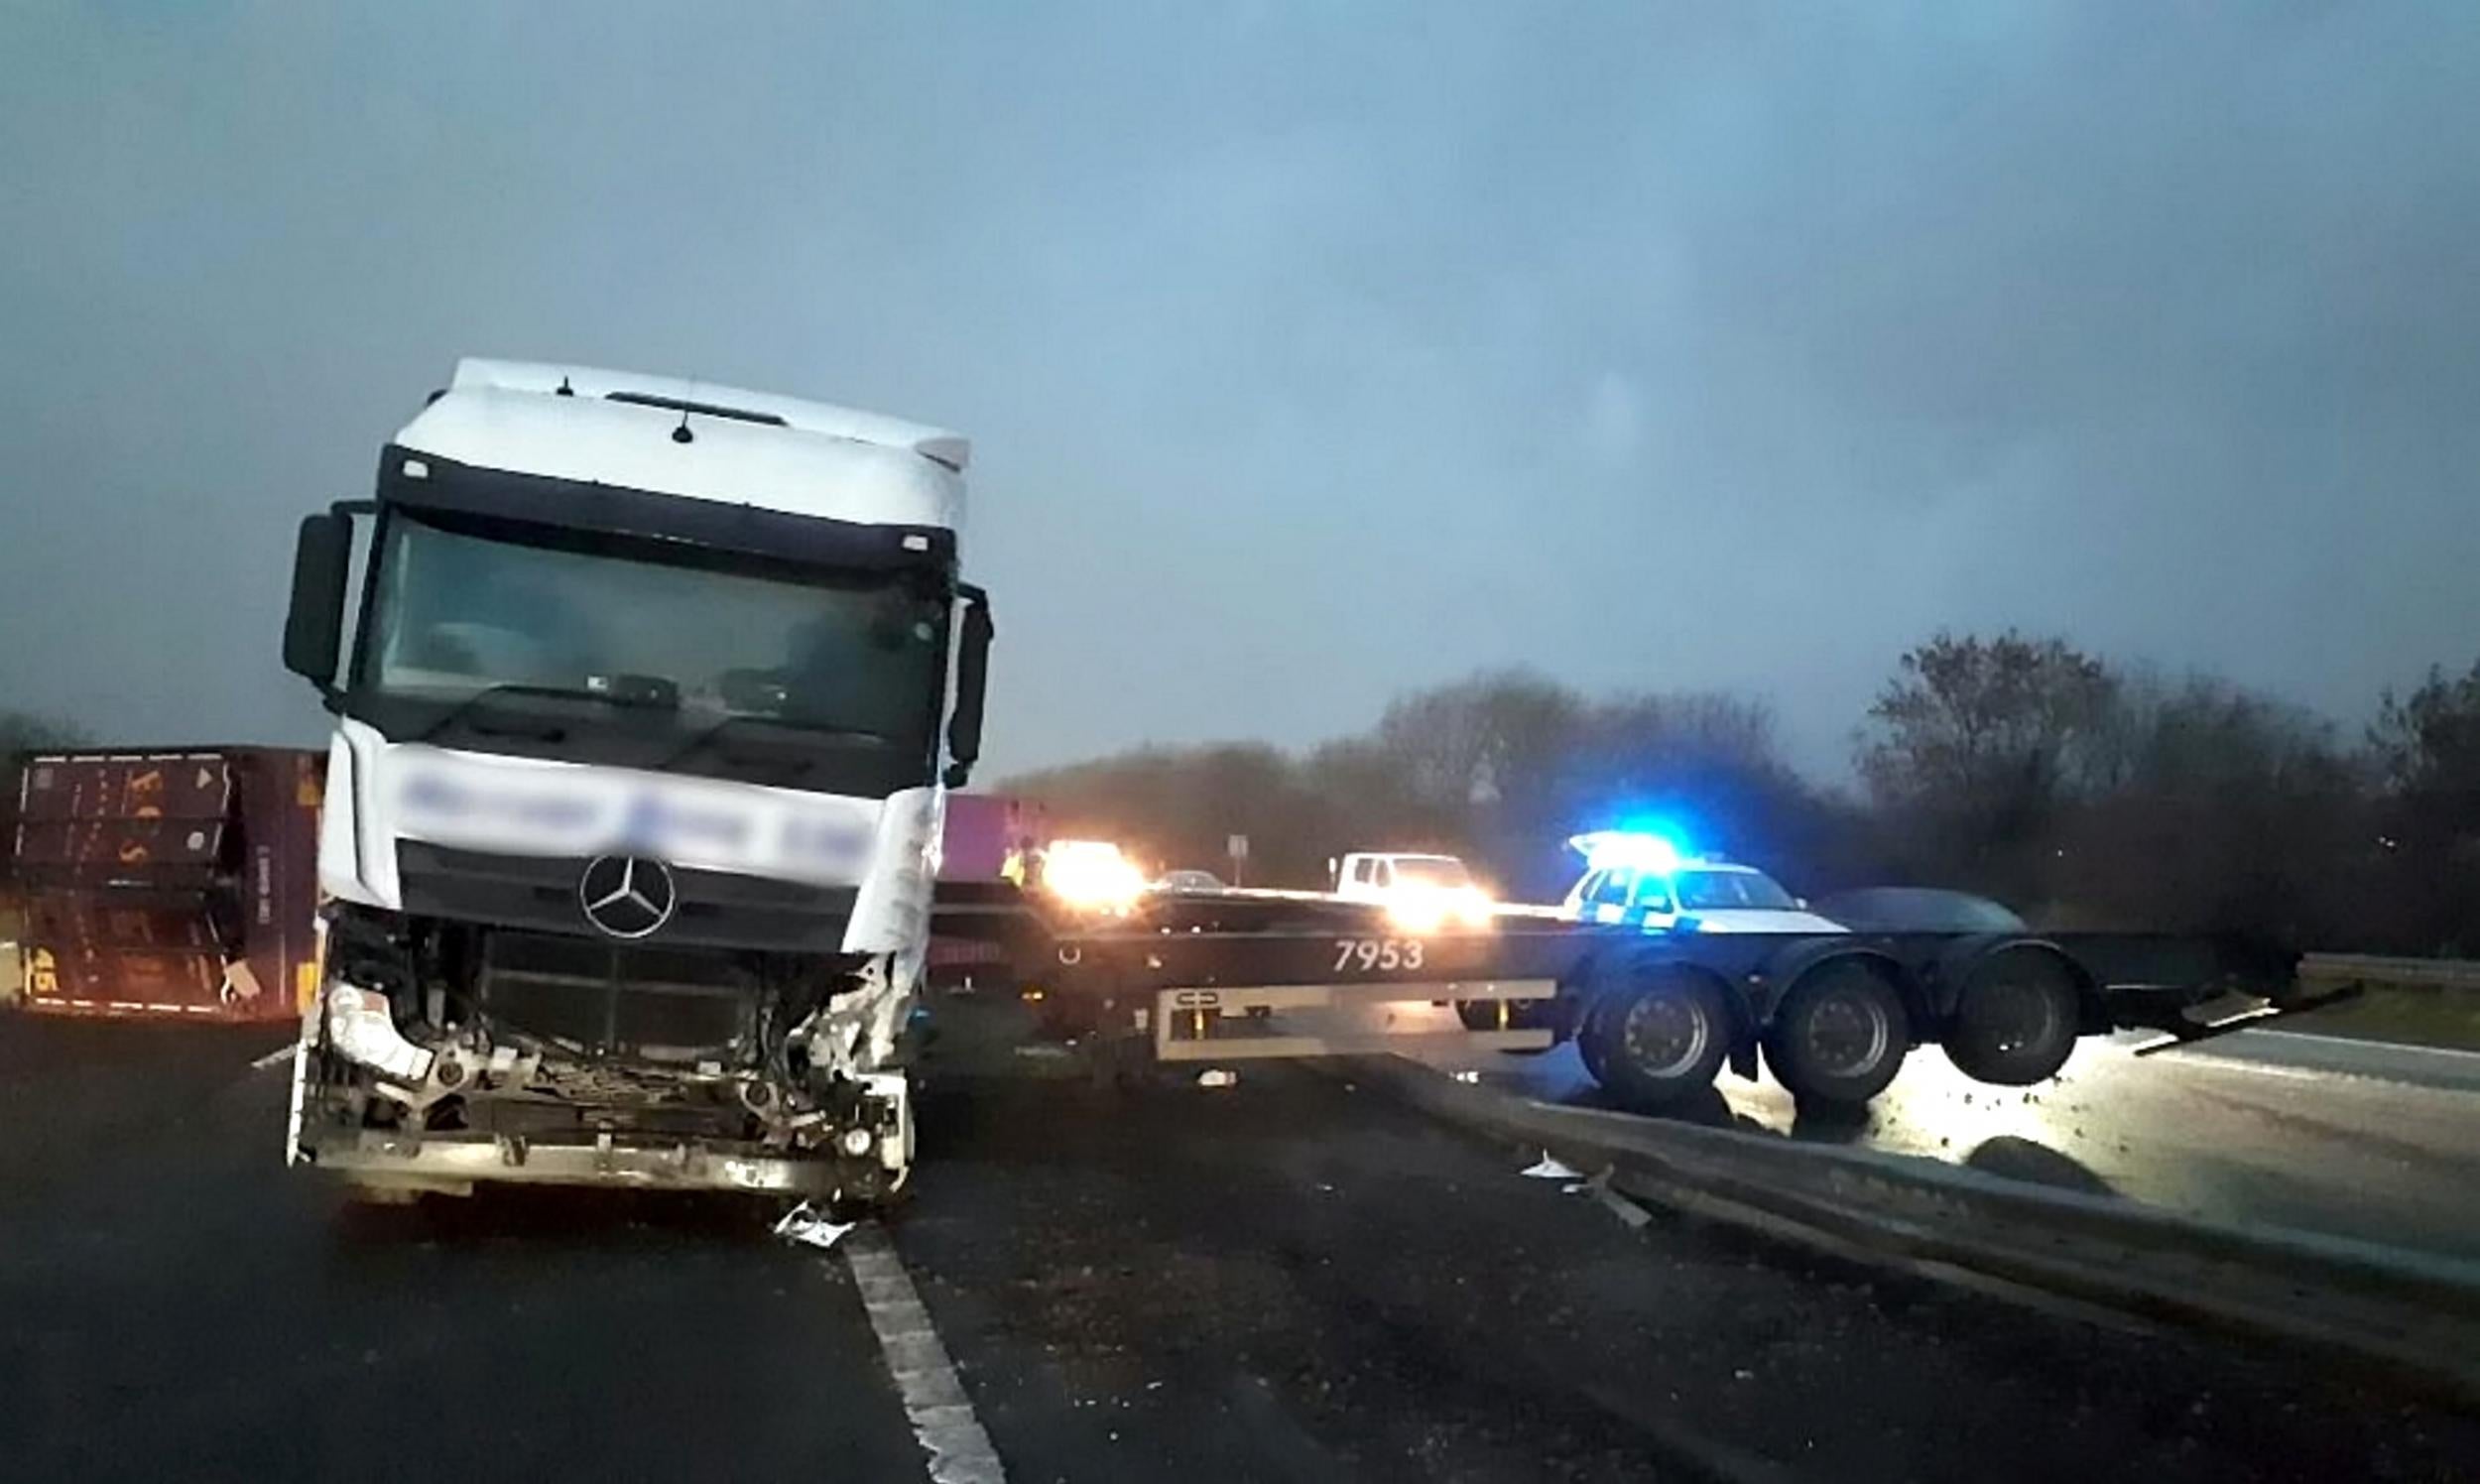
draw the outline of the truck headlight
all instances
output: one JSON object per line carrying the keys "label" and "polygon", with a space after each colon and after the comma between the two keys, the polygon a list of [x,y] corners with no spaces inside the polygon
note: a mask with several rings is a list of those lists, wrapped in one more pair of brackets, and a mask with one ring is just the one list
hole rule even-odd
{"label": "truck headlight", "polygon": [[409,1043],[395,1028],[387,995],[341,983],[327,991],[325,1024],[329,1045],[343,1057],[407,1083],[420,1083],[427,1078],[434,1053]]}

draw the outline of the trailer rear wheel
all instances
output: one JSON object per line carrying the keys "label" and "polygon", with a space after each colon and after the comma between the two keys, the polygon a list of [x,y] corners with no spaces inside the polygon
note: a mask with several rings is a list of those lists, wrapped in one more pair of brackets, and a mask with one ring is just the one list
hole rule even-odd
{"label": "trailer rear wheel", "polygon": [[1909,1046],[1905,1007],[1894,987],[1863,963],[1845,962],[1826,965],[1798,980],[1777,1010],[1763,1040],[1767,1063],[1796,1098],[1848,1106],[1863,1105],[1885,1089],[1900,1069]]}
{"label": "trailer rear wheel", "polygon": [[1605,1086],[1637,1106],[1655,1108],[1671,1105],[1710,1085],[1727,1054],[1732,1037],[1732,1020],[1721,993],[1707,976],[1678,965],[1656,966],[1598,997],[1580,1038],[1597,1042],[1597,1058],[1588,1054],[1587,1066]]}
{"label": "trailer rear wheel", "polygon": [[[1543,1029],[1547,1023],[1541,1002],[1504,1000],[1459,1000],[1452,1003],[1460,1024],[1469,1032],[1487,1032]],[[1549,1047],[1534,1049],[1512,1049],[1504,1051],[1502,1054],[1521,1055],[1542,1054]]]}
{"label": "trailer rear wheel", "polygon": [[1603,1050],[1605,1043],[1597,1028],[1597,1015],[1601,1002],[1598,997],[1587,1001],[1577,1018],[1572,1037],[1580,1061],[1597,1085],[1609,1086]]}
{"label": "trailer rear wheel", "polygon": [[1512,1006],[1508,1009],[1504,1025],[1500,1007],[1507,1002],[1487,1000],[1459,1000],[1452,1003],[1460,1024],[1469,1032],[1490,1032],[1505,1029],[1515,1029]]}
{"label": "trailer rear wheel", "polygon": [[1944,1048],[1951,1061],[1971,1078],[2000,1085],[2029,1085],[2048,1079],[2065,1063],[2079,1034],[2077,989],[2064,965],[2046,952],[2020,949],[1997,953],[1976,966],[1967,977]]}

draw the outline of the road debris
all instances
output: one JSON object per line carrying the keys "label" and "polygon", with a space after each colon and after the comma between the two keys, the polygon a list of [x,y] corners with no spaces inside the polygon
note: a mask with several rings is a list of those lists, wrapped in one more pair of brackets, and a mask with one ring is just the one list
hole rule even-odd
{"label": "road debris", "polygon": [[296,1043],[290,1043],[253,1060],[250,1064],[250,1070],[265,1070],[294,1057],[297,1048]]}
{"label": "road debris", "polygon": [[1574,1169],[1555,1159],[1545,1150],[1540,1161],[1519,1173],[1525,1177],[1574,1181],[1583,1179],[1583,1173]]}
{"label": "road debris", "polygon": [[830,1249],[858,1223],[837,1223],[806,1201],[803,1201],[785,1214],[773,1228],[775,1234],[789,1241],[807,1245],[823,1250]]}
{"label": "road debris", "polygon": [[1201,1087],[1212,1088],[1230,1087],[1237,1084],[1238,1078],[1236,1071],[1225,1068],[1208,1068],[1198,1074],[1196,1084]]}

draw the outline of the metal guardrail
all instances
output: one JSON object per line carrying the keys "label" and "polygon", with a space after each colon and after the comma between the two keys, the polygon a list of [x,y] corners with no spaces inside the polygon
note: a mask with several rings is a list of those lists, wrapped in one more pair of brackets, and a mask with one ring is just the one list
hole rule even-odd
{"label": "metal guardrail", "polygon": [[1930,1277],[1972,1276],[2005,1292],[2032,1290],[2059,1298],[2383,1365],[2467,1402],[2480,1397],[2480,1265],[2300,1232],[2216,1222],[2147,1206],[2123,1197],[2057,1190],[1917,1158],[1815,1145],[1598,1110],[1558,1107],[1457,1080],[1418,1063],[1391,1058],[1357,1062],[1357,1072],[1436,1115],[1527,1148],[1541,1148],[1623,1194],[1847,1257],[1885,1262]]}
{"label": "metal guardrail", "polygon": [[2480,990],[2480,961],[2334,953],[2308,953],[2301,957],[2295,976],[2303,984],[2356,983],[2376,988],[2396,988],[2427,991]]}

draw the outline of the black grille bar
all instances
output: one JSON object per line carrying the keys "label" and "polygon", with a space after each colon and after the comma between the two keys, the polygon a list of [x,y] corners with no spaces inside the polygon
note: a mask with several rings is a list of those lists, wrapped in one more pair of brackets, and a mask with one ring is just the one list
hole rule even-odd
{"label": "black grille bar", "polygon": [[[585,859],[527,856],[460,850],[408,839],[397,844],[402,899],[407,913],[606,941],[585,918],[577,894]],[[644,941],[648,945],[705,946],[811,952],[839,952],[856,896],[856,888],[818,886],[720,872],[674,868],[679,902],[673,919]]]}

